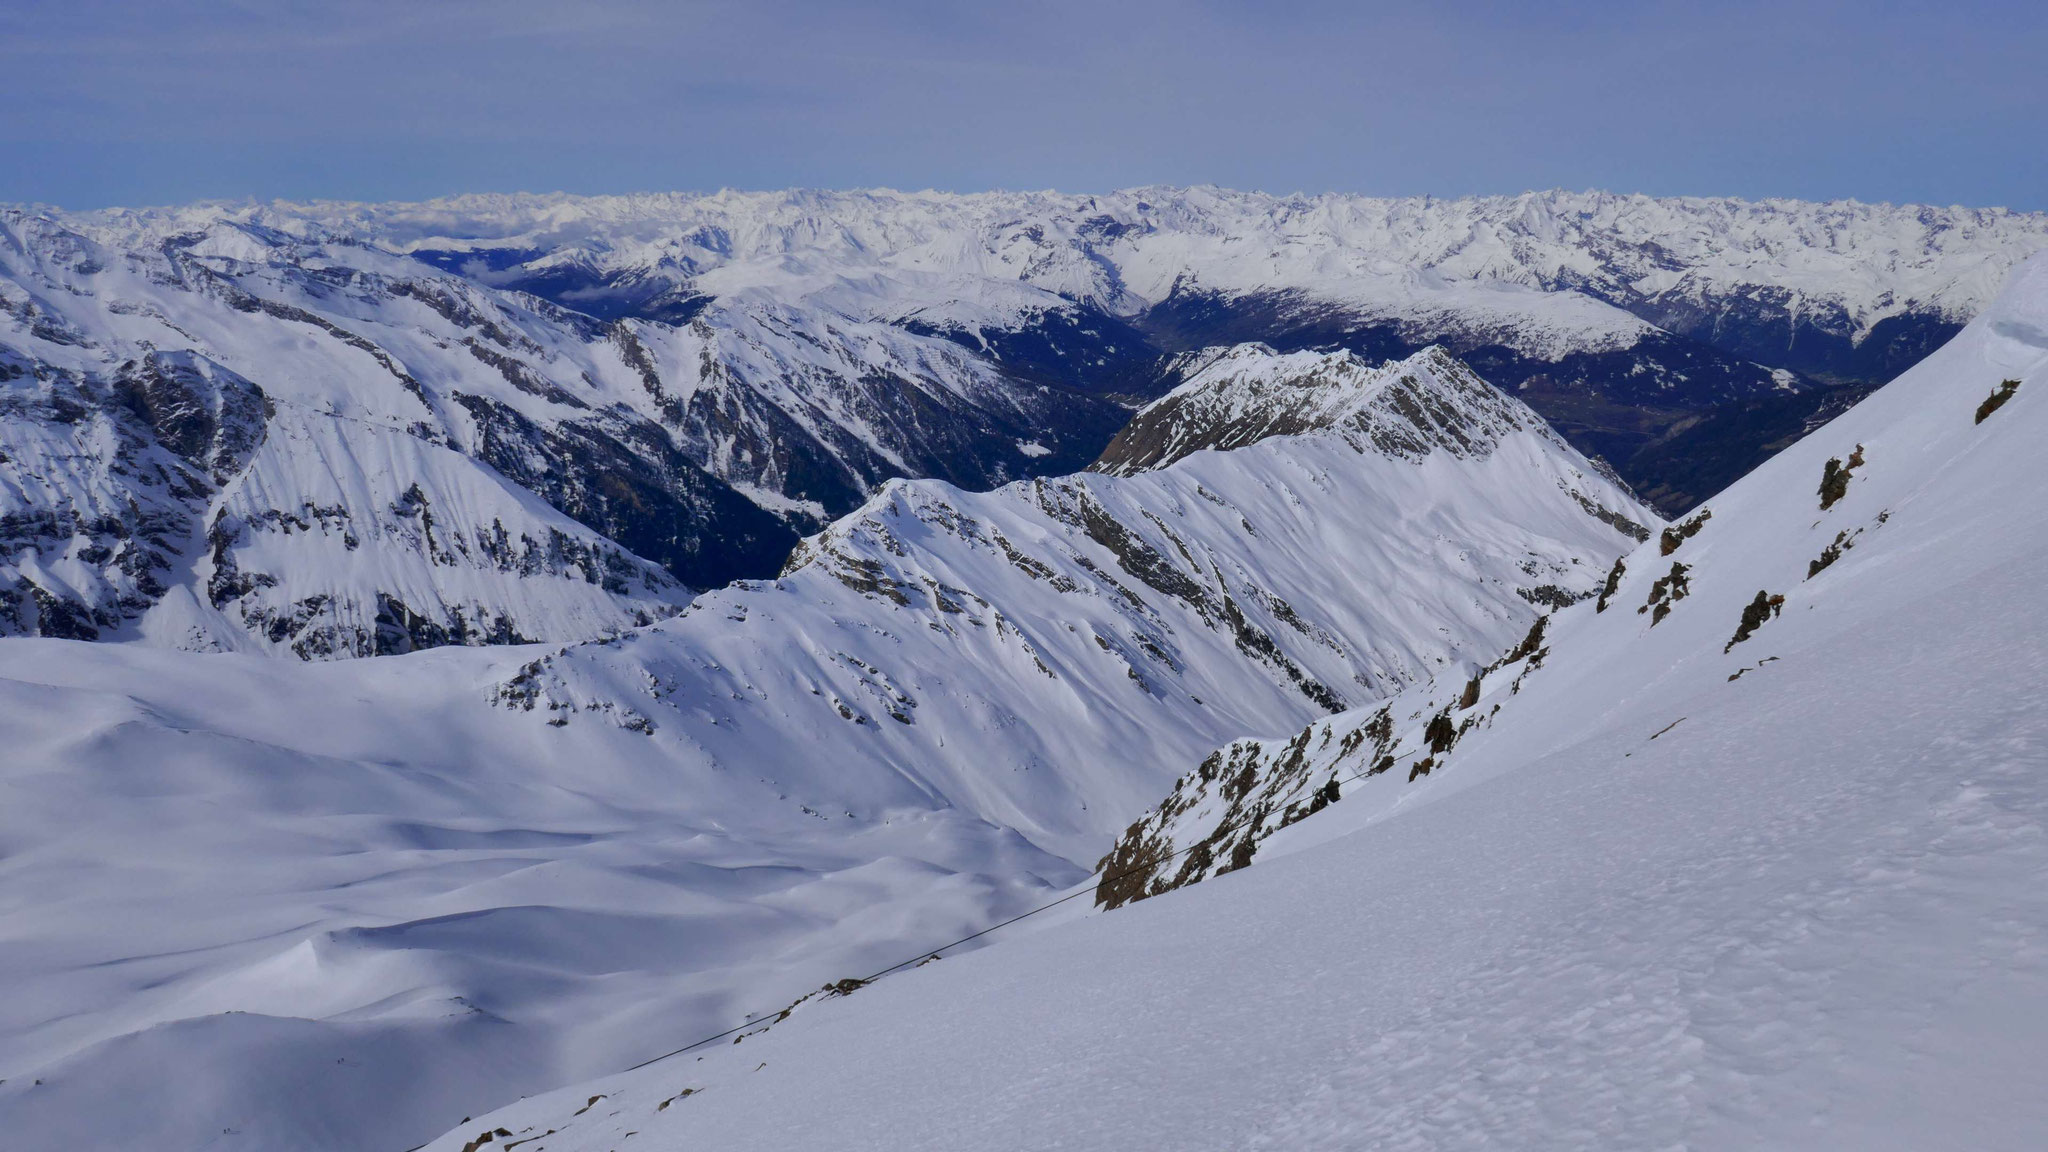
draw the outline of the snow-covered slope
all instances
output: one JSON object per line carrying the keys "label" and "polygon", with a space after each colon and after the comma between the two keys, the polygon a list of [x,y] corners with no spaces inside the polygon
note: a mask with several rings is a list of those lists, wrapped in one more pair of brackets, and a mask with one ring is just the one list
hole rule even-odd
{"label": "snow-covered slope", "polygon": [[116,636],[324,656],[370,654],[438,643],[583,638],[666,615],[694,588],[773,571],[800,534],[857,505],[889,476],[938,476],[976,487],[1085,465],[1124,419],[1116,403],[1017,381],[959,344],[892,324],[759,297],[720,302],[681,327],[637,318],[606,322],[523,293],[486,287],[390,251],[311,228],[280,232],[228,209],[85,218],[8,208],[0,213],[0,397],[9,414],[1,524],[8,633]]}
{"label": "snow-covered slope", "polygon": [[[976,494],[933,481],[893,481],[859,511],[799,547],[780,579],[705,593],[681,617],[616,640],[582,645],[539,661],[500,688],[501,703],[567,724],[596,722],[642,730],[686,762],[756,773],[780,791],[810,796],[827,819],[859,818],[883,796],[904,803],[934,798],[979,814],[1068,859],[1089,859],[1167,766],[1233,732],[1265,731],[1273,717],[1312,716],[1383,697],[1459,662],[1483,658],[1519,637],[1542,606],[1591,596],[1606,568],[1598,558],[1648,534],[1651,517],[1528,411],[1434,349],[1385,369],[1357,402],[1228,453],[1200,452],[1143,476],[1041,479]],[[1077,771],[1107,756],[1114,772]]]}
{"label": "snow-covered slope", "polygon": [[[1341,776],[1340,798],[1257,843],[1250,868],[1131,907],[921,967],[801,1009],[764,1032],[540,1097],[459,1126],[430,1147],[457,1150],[489,1131],[556,1150],[617,1148],[1644,1147],[2037,1148],[2048,1115],[2032,1082],[2048,1051],[2048,727],[2039,708],[2048,620],[2037,577],[2048,557],[2048,481],[2035,450],[2048,428],[2048,260],[2035,260],[1967,330],[1923,364],[1626,558],[1605,596],[1563,610],[1489,675],[1420,688],[1393,704],[1316,722],[1292,737],[1227,750],[1247,790],[1298,772],[1302,798]],[[1218,814],[1196,771],[1160,815],[1179,846]],[[1369,773],[1365,744],[1386,747],[1388,771]]]}
{"label": "snow-covered slope", "polygon": [[[5,315],[0,317],[0,401],[8,410],[0,466],[0,532],[5,534],[5,630],[75,637],[142,636],[187,646],[245,648],[325,656],[404,650],[427,643],[579,638],[669,615],[689,595],[675,575],[627,548],[685,570],[713,526],[723,529],[719,548],[788,532],[772,517],[667,450],[668,460],[639,446],[634,418],[606,400],[587,357],[575,371],[582,397],[558,388],[529,367],[590,350],[564,333],[583,323],[540,301],[519,307],[448,278],[420,277],[417,263],[351,249],[357,266],[224,226],[142,248],[110,247],[44,218],[9,211],[0,220]],[[609,370],[616,389],[639,389],[620,360]]]}
{"label": "snow-covered slope", "polygon": [[[1561,702],[1581,698],[1611,709],[1635,695],[1630,682],[1656,668],[1661,679],[1722,666],[1728,683],[1754,674],[1769,680],[1773,659],[1757,645],[1783,631],[1778,622],[1825,609],[1828,590],[1895,549],[1871,545],[1905,534],[1911,542],[1907,556],[1956,548],[1954,540],[1996,536],[2002,521],[2026,522],[2029,482],[2041,475],[2009,439],[1988,442],[1995,421],[2010,419],[2026,378],[2048,351],[2039,317],[2048,307],[2048,260],[2036,260],[2017,277],[1997,308],[1919,368],[1615,564],[1594,601],[1550,618],[1468,681],[1448,680],[1403,694],[1378,709],[1304,729],[1281,741],[1245,740],[1224,748],[1178,783],[1173,795],[1119,839],[1120,879],[1103,887],[1103,901],[1114,904],[1202,879],[1215,870],[1186,860],[1247,859],[1284,818],[1301,819],[1319,787],[1332,778],[1389,773],[1405,781],[1440,772],[1509,737],[1489,737],[1490,730],[1526,712],[1556,714]],[[1967,463],[2013,477],[1969,492],[1950,473]],[[1932,539],[1919,540],[1895,527],[1914,505]],[[1514,725],[1513,747],[1528,748],[1535,725]],[[1920,491],[1936,483],[1953,496],[1953,509]],[[1976,462],[2002,442],[2011,458],[2001,464]],[[1570,739],[1566,724],[1545,739]]]}
{"label": "snow-covered slope", "polygon": [[197,354],[149,352],[104,381],[59,374],[15,380],[0,399],[8,418],[0,433],[0,528],[9,548],[0,563],[0,632],[89,639],[143,636],[184,647],[274,650],[308,658],[401,651],[425,644],[582,637],[672,614],[688,595],[673,578],[460,454],[392,428],[280,404],[241,375]]}
{"label": "snow-covered slope", "polygon": [[1436,352],[1400,367],[1425,397],[1397,436],[1365,437],[1341,420],[1126,478],[1089,474],[970,493],[938,481],[895,481],[801,549],[782,578],[703,593],[683,615],[608,641],[315,664],[21,638],[0,643],[0,896],[7,904],[0,969],[0,1115],[29,1145],[404,1148],[477,1110],[652,1056],[697,1033],[1021,910],[1068,884],[1200,753],[1223,740],[1292,727],[1485,657],[1525,632],[1543,604],[1591,593],[1612,560],[1657,522],[1525,409]]}

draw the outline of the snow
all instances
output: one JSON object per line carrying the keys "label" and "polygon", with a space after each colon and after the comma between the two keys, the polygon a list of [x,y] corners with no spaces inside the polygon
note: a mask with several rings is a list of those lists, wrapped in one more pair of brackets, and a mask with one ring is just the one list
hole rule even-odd
{"label": "snow", "polygon": [[[229,1127],[248,1147],[408,1148],[472,1110],[658,1052],[675,1022],[717,1018],[739,1003],[816,984],[912,937],[947,933],[1028,901],[1077,870],[966,814],[921,804],[884,811],[855,828],[829,826],[753,782],[680,772],[642,736],[592,724],[559,731],[485,705],[488,680],[531,651],[441,649],[400,658],[315,665],[120,646],[19,639],[5,646],[4,888],[8,895],[0,1111],[21,1146],[203,1145]],[[84,1106],[80,1091],[122,1098],[121,1108]]]}
{"label": "snow", "polygon": [[[866,815],[879,797],[938,797],[1016,831],[1055,854],[1083,864],[1173,773],[1160,770],[1226,737],[1383,696],[1448,664],[1497,651],[1524,633],[1536,612],[1520,591],[1554,584],[1584,595],[1627,539],[1588,505],[1655,522],[1528,411],[1432,350],[1391,367],[1462,422],[1409,456],[1384,449],[1347,422],[1192,457],[1143,476],[1024,481],[989,493],[967,493],[935,481],[891,481],[863,508],[801,546],[779,581],[707,592],[682,616],[612,643],[580,645],[550,659],[516,690],[517,703],[565,722],[642,725],[670,756],[722,772],[742,766],[827,813]],[[1108,755],[1117,772],[1076,771]]]}
{"label": "snow", "polygon": [[[1712,517],[1667,555],[1655,539],[1636,551],[1607,610],[1581,603],[1557,614],[1541,666],[1487,679],[1470,727],[1436,770],[1412,784],[1393,771],[1347,786],[1342,801],[1267,840],[1251,868],[904,972],[843,998],[812,1003],[761,1033],[525,1101],[454,1129],[430,1147],[451,1150],[494,1126],[557,1150],[631,1148],[1238,1148],[2039,1147],[2048,1107],[2032,1083],[2048,1052],[2048,732],[2037,698],[2048,667],[2048,604],[2037,593],[2048,533],[2036,447],[2048,426],[2048,258],[2027,265],[1992,309],[1926,362],[1710,502]],[[1634,610],[1673,562],[1690,565],[1690,591],[1660,623]],[[1782,612],[1726,651],[1742,604],[1760,587],[1786,596]],[[1823,512],[1814,491],[1827,459],[1846,460],[1860,444],[1865,456],[1842,499]],[[1417,688],[1393,705],[1405,727],[1460,691],[1458,682]],[[2013,400],[1979,424],[1972,414],[2002,378],[2021,381]],[[1849,549],[1809,578],[1809,565],[1838,534],[1863,529]],[[1364,722],[1363,710],[1311,725],[1308,733]]]}
{"label": "snow", "polygon": [[[2048,217],[1995,210],[1632,197],[1563,192],[1455,200],[1269,196],[1207,188],[1140,188],[1099,196],[1045,193],[731,192],[623,197],[471,196],[419,204],[213,204],[83,213],[0,207],[0,389],[9,412],[0,515],[51,527],[52,535],[13,539],[0,580],[20,603],[0,627],[32,632],[34,587],[58,595],[97,633],[202,648],[260,649],[323,658],[380,652],[370,625],[394,601],[452,635],[572,640],[664,615],[688,595],[662,578],[707,588],[770,562],[760,558],[854,507],[892,476],[937,475],[977,488],[1086,462],[1120,409],[1015,376],[992,352],[992,338],[1040,324],[1108,324],[1090,308],[1129,318],[1170,298],[1253,297],[1274,316],[1329,331],[1383,329],[1414,346],[1440,340],[1556,363],[1671,340],[1658,324],[1753,309],[1857,340],[1890,316],[1968,318],[2023,255],[2048,243]],[[48,474],[77,473],[78,448],[60,415],[52,394],[108,408],[126,364],[152,356],[189,357],[246,381],[276,410],[333,423],[311,438],[334,449],[284,470],[310,488],[266,484],[259,509],[212,491],[168,502],[123,472],[30,492]],[[575,558],[550,563],[541,578],[466,556],[459,578],[404,532],[374,530],[390,503],[319,503],[336,490],[363,496],[351,460],[409,456],[393,435],[452,452],[420,475],[443,526],[469,539],[569,534],[579,555],[600,548],[609,493],[555,491],[621,465],[676,479],[677,515],[705,528],[672,543],[688,555],[620,559],[636,587],[577,588],[592,572]],[[339,510],[367,551],[240,574],[278,581],[254,598],[212,578],[212,522],[225,511],[249,526],[304,515],[307,506]],[[688,323],[598,322],[516,289],[526,276],[572,275],[576,303],[626,295],[702,305]],[[516,472],[515,481],[546,492],[559,514],[453,523],[446,512]],[[104,533],[54,531],[132,507],[186,523],[154,535],[147,565]],[[600,439],[631,459],[592,465],[552,488],[545,476],[564,436]],[[218,485],[252,487],[228,469]]]}
{"label": "snow", "polygon": [[[1993,288],[2048,232],[2042,217],[1984,211],[1548,194],[1451,202],[1147,188],[1105,196],[792,193],[622,198],[470,197],[424,205],[218,205],[60,217],[2,209],[0,493],[7,515],[172,517],[167,593],[120,634],[223,654],[8,638],[0,649],[0,1122],[25,1147],[224,1147],[459,1148],[496,1123],[549,1149],[639,1147],[2034,1146],[2048,1119],[2025,1078],[2048,1057],[2040,571],[2048,266],[2032,263],[1993,305]],[[1904,309],[1979,319],[1932,359],[1709,503],[1714,517],[1672,554],[1637,547],[1606,612],[1583,600],[1553,616],[1546,649],[1486,674],[1470,730],[1413,783],[1424,728],[1480,667],[1528,633],[1539,588],[1582,597],[1628,545],[1609,518],[1661,525],[1527,412],[1428,352],[1393,368],[1243,346],[1149,412],[1178,447],[1168,466],[965,490],[893,479],[935,429],[871,418],[876,373],[989,423],[1028,460],[1028,400],[965,347],[897,327],[904,318],[986,332],[1084,302],[1127,315],[1176,285],[1342,301],[1362,319],[1448,316],[1536,355],[1621,346],[1649,329],[1610,299],[1680,304],[1775,292],[1858,333]],[[580,565],[515,574],[477,558],[489,527],[606,543],[477,458],[483,428],[461,394],[542,426],[648,429],[764,508],[823,521],[771,448],[810,436],[864,502],[808,541],[782,577],[715,590],[663,624],[581,644],[684,597],[592,585]],[[844,998],[810,999],[767,1031],[618,1077],[618,1069],[1077,889],[1108,843],[1227,745],[1268,776],[1305,735],[1312,788],[1382,706],[1393,720],[1396,766],[1258,843],[1253,866],[1097,916],[1079,902]],[[282,577],[240,598],[273,614],[323,595],[373,624],[377,593],[516,619],[555,643],[304,666],[210,595],[224,560]],[[429,272],[405,252],[531,248],[551,261],[718,294],[692,324],[593,326],[531,297]],[[45,415],[155,349],[193,370],[210,420],[243,380],[267,400],[261,443],[133,447],[114,404],[73,423]],[[138,588],[75,536],[6,556],[7,570],[109,605]],[[1674,562],[1690,565],[1689,592],[1659,624],[1637,610]],[[1178,845],[1212,831],[1224,807],[1208,794],[1161,825]],[[1839,504],[1816,507],[1823,463],[1865,452]],[[1787,599],[1750,639],[1723,650],[1759,588]],[[1405,374],[1429,417],[1382,441]],[[265,525],[216,550],[206,532],[222,514]],[[2024,383],[1987,422],[1971,415],[2002,378]],[[737,416],[725,423],[674,418],[690,402]],[[438,553],[409,491],[435,508]]]}
{"label": "snow", "polygon": [[1347,426],[1300,430],[1127,478],[1089,475],[969,493],[937,481],[894,481],[807,545],[783,578],[706,592],[683,615],[616,638],[568,646],[460,649],[330,663],[18,638],[0,645],[0,890],[8,902],[0,964],[0,1114],[28,1145],[405,1148],[471,1114],[660,1054],[677,1042],[1023,910],[1081,879],[1117,830],[1160,795],[1191,756],[1226,738],[1299,726],[1341,702],[1363,703],[1510,644],[1537,614],[1518,590],[1548,582],[1586,592],[1631,540],[1584,504],[1658,523],[1526,410],[1430,352],[1407,366],[1447,423],[1413,426],[1424,447],[1384,453]]}
{"label": "snow", "polygon": [[[541,418],[604,405],[628,372],[564,326],[396,257],[355,249],[352,277],[370,279],[385,293],[339,293],[304,269],[320,261],[259,246],[248,232],[216,222],[191,247],[143,253],[108,250],[50,220],[0,213],[4,275],[29,289],[35,316],[0,315],[0,338],[33,356],[34,370],[0,382],[0,501],[9,519],[49,524],[34,546],[0,560],[0,577],[12,593],[23,576],[101,609],[100,633],[184,646],[337,655],[364,654],[386,596],[437,622],[459,617],[486,635],[501,625],[529,639],[585,638],[673,613],[690,595],[673,577],[555,509],[478,459],[476,422],[456,397],[482,397]],[[114,397],[141,364],[184,382],[176,404],[196,405],[215,428],[207,461],[187,461],[143,436]],[[545,399],[519,387],[462,343],[478,327],[509,357],[576,361],[577,392]],[[258,584],[228,596],[219,580],[228,561]],[[138,577],[130,552],[152,551],[162,561]],[[157,600],[152,582],[174,591]],[[69,335],[48,339],[59,321]]]}
{"label": "snow", "polygon": [[1184,382],[1134,415],[1093,467],[1113,475],[1128,475],[1167,464],[1201,449],[1227,449],[1307,428],[1334,429],[1359,449],[1401,453],[1418,420],[1427,425],[1442,417],[1441,448],[1454,454],[1467,452],[1466,441],[1483,444],[1507,429],[1550,435],[1548,427],[1518,406],[1481,405],[1482,413],[1438,412],[1441,397],[1461,391],[1476,397],[1492,392],[1453,357],[1434,346],[1408,358],[1376,366],[1348,350],[1279,354],[1264,345],[1251,344],[1187,354],[1180,360],[1189,373]]}
{"label": "snow", "polygon": [[[486,632],[499,616],[515,631],[544,621],[539,640],[593,636],[630,625],[634,608],[649,619],[674,613],[689,597],[671,579],[502,477],[455,452],[398,431],[285,410],[272,418],[265,445],[216,502],[216,515],[253,528],[231,554],[239,566],[271,574],[281,583],[242,597],[236,609],[245,617],[290,612],[295,602],[326,594],[337,606],[330,614],[337,625],[375,631],[376,600],[353,592],[368,587],[438,616],[455,607]],[[608,554],[637,576],[638,588],[607,590],[598,558]],[[249,649],[290,652],[248,629],[228,626],[212,633]],[[345,531],[322,520],[319,509],[387,510],[384,516],[353,515]],[[268,509],[296,510],[309,525],[260,528]],[[562,550],[556,540],[575,541],[591,559],[547,564],[543,557]],[[163,629],[166,612],[161,605],[142,618],[138,628],[145,638]],[[486,555],[495,528],[509,525],[503,560]],[[432,492],[422,514],[407,510],[411,492]],[[505,569],[528,569],[507,581]]]}

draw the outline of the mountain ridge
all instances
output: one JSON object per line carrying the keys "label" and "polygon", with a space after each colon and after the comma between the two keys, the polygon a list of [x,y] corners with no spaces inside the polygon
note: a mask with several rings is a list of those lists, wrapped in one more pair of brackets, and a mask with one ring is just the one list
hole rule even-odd
{"label": "mountain ridge", "polygon": [[[1831,416],[1979,308],[2002,269],[2048,239],[2048,217],[1988,210],[1632,197],[1560,192],[1458,200],[1267,196],[1196,187],[1103,194],[722,193],[708,196],[460,198],[414,205],[208,205],[77,214],[0,208],[0,385],[38,426],[9,444],[0,539],[9,558],[0,629],[253,648],[316,659],[439,644],[571,639],[663,616],[695,590],[773,574],[796,543],[897,477],[936,477],[977,489],[1084,469],[1140,407],[1180,384],[1186,350],[1246,342],[1384,364],[1439,345],[1518,397],[1665,513],[1680,511]],[[131,477],[191,428],[154,425],[126,366],[173,354],[199,356],[260,390],[266,401],[263,500],[227,508],[256,477],[210,477],[211,494],[166,500]],[[76,409],[130,455],[104,477],[143,518],[106,518],[85,489],[58,492],[37,477],[64,473]],[[403,489],[371,498],[353,460],[423,455],[439,463],[408,465],[441,529],[478,544],[466,560],[396,528]],[[517,519],[451,524],[448,510],[509,482]],[[199,581],[158,610],[173,571]],[[316,561],[304,546],[321,537],[337,546]]]}

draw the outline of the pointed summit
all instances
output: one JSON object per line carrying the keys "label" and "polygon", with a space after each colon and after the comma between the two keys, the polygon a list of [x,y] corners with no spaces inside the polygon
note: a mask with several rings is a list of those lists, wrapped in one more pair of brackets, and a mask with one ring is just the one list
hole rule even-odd
{"label": "pointed summit", "polygon": [[1233,450],[1271,437],[1328,433],[1343,437],[1357,450],[1417,460],[1440,448],[1464,459],[1485,457],[1503,435],[1521,430],[1548,431],[1535,412],[1480,379],[1465,365],[1438,346],[1377,367],[1350,351],[1278,353],[1264,344],[1251,343],[1187,354],[1179,367],[1189,375],[1179,387],[1140,411],[1105,450],[1091,470],[1123,476],[1160,468],[1202,449]]}

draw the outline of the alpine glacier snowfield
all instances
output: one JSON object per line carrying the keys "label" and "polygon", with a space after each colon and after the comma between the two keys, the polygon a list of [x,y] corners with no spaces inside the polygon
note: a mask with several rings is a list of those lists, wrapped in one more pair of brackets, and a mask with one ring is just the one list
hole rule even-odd
{"label": "alpine glacier snowfield", "polygon": [[[1601,599],[1559,610],[1519,667],[1417,689],[1393,706],[1399,767],[1436,759],[1426,775],[1390,770],[1345,784],[1341,800],[1263,841],[1250,868],[809,1003],[764,1032],[522,1102],[449,1131],[432,1149],[808,1148],[2039,1148],[2048,1119],[2037,1081],[2048,1047],[2048,624],[2038,576],[2048,562],[2048,479],[2038,450],[2048,426],[2048,259],[2035,259],[1961,336],[1890,386],[1631,555]],[[1321,754],[1379,713],[1363,708],[1304,730],[1331,774],[1366,769]],[[1415,728],[1441,707],[1453,730],[1419,748]]]}
{"label": "alpine glacier snowfield", "polygon": [[[802,547],[782,578],[702,593],[682,615],[623,636],[567,646],[459,647],[333,663],[16,637],[0,646],[0,895],[5,901],[0,1106],[8,1131],[33,1146],[403,1149],[423,1142],[467,1115],[626,1065],[995,922],[1080,881],[1113,838],[1209,746],[1250,733],[1284,730],[1490,658],[1527,631],[1542,606],[1593,595],[1612,560],[1660,523],[1521,405],[1437,350],[1368,372],[1296,359],[1267,437],[1130,476],[1087,474],[972,493],[938,481],[898,481]],[[1248,348],[1233,360],[1255,368],[1274,354]]]}

